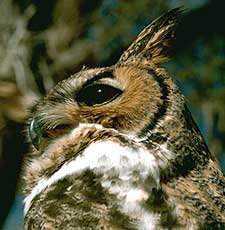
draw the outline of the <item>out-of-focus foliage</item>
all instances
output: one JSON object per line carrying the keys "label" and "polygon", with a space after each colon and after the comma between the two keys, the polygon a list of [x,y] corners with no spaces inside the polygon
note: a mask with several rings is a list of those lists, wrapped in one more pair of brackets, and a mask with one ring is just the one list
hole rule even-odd
{"label": "out-of-focus foliage", "polygon": [[[5,143],[12,143],[24,123],[28,116],[28,108],[57,82],[80,70],[84,65],[88,67],[105,66],[116,62],[124,50],[141,30],[152,20],[168,10],[178,6],[182,6],[195,13],[196,22],[182,29],[195,33],[203,28],[196,28],[197,24],[210,13],[210,17],[207,23],[214,20],[218,13],[212,6],[207,8],[207,4],[221,4],[223,0],[212,1],[202,0],[184,0],[180,1],[174,0],[98,0],[94,1],[80,0],[0,0],[0,101],[1,105],[0,112],[0,154],[1,166],[7,167],[14,177],[17,172],[10,168],[11,161],[15,161],[13,147],[16,153],[25,149],[23,141],[17,141],[17,146],[10,144],[10,148]],[[225,59],[225,33],[221,22],[221,26],[217,23],[204,25],[210,31],[217,30],[214,37],[202,35],[196,39],[188,40],[187,44],[182,44],[182,39],[186,41],[185,34],[179,36],[180,46],[175,47],[176,54],[166,66],[170,72],[178,81],[183,93],[187,96],[189,106],[212,152],[223,162],[225,168]],[[5,158],[4,153],[13,152]],[[205,6],[206,10],[202,10]]]}

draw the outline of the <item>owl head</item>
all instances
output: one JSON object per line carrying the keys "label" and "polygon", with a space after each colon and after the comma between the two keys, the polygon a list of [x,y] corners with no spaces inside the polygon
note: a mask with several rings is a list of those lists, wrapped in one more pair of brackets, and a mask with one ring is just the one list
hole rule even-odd
{"label": "owl head", "polygon": [[164,119],[173,113],[177,106],[183,106],[183,99],[173,81],[168,75],[164,69],[158,67],[158,64],[164,62],[168,57],[168,53],[171,47],[171,43],[180,13],[180,9],[175,9],[154,21],[141,32],[137,38],[123,54],[117,63],[113,66],[93,69],[85,69],[75,74],[59,83],[35,106],[33,114],[30,120],[29,135],[31,141],[35,147],[40,151],[47,146],[49,141],[69,132],[81,123],[92,124],[99,124],[107,128],[112,128],[122,133],[132,135],[139,137],[145,137],[153,132],[156,128],[160,127]]}

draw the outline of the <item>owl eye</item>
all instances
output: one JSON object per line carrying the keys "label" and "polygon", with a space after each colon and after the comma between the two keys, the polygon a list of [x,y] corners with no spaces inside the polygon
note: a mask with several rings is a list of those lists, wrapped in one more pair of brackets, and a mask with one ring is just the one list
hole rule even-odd
{"label": "owl eye", "polygon": [[107,103],[111,102],[113,100],[117,97],[122,93],[122,90],[119,89],[105,84],[101,84],[97,83],[99,84],[92,84],[87,86],[80,91],[77,95],[76,99],[80,105],[93,106],[101,105]]}

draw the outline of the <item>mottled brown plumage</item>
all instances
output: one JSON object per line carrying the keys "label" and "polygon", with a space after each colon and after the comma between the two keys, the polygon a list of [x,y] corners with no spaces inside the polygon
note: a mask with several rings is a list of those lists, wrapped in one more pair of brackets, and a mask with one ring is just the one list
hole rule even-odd
{"label": "mottled brown plumage", "polygon": [[187,107],[186,103],[175,82],[163,68],[159,68],[157,64],[167,60],[180,12],[176,9],[157,19],[144,30],[124,53],[115,65],[108,67],[83,70],[59,83],[35,107],[30,121],[29,132],[30,139],[33,144],[25,168],[25,229],[188,229],[225,229],[225,179],[217,162],[210,153]]}

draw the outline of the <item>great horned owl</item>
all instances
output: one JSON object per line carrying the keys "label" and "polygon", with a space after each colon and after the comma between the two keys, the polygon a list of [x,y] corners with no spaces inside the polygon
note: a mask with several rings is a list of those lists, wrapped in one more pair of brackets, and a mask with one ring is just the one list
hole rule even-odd
{"label": "great horned owl", "polygon": [[175,9],[158,18],[143,30],[114,66],[83,70],[57,84],[35,107],[30,122],[28,132],[33,146],[25,167],[25,198],[24,203],[25,229],[181,229],[225,229],[225,179],[216,160],[211,155],[195,123],[175,82],[164,69],[157,66],[166,59],[181,10]]}

